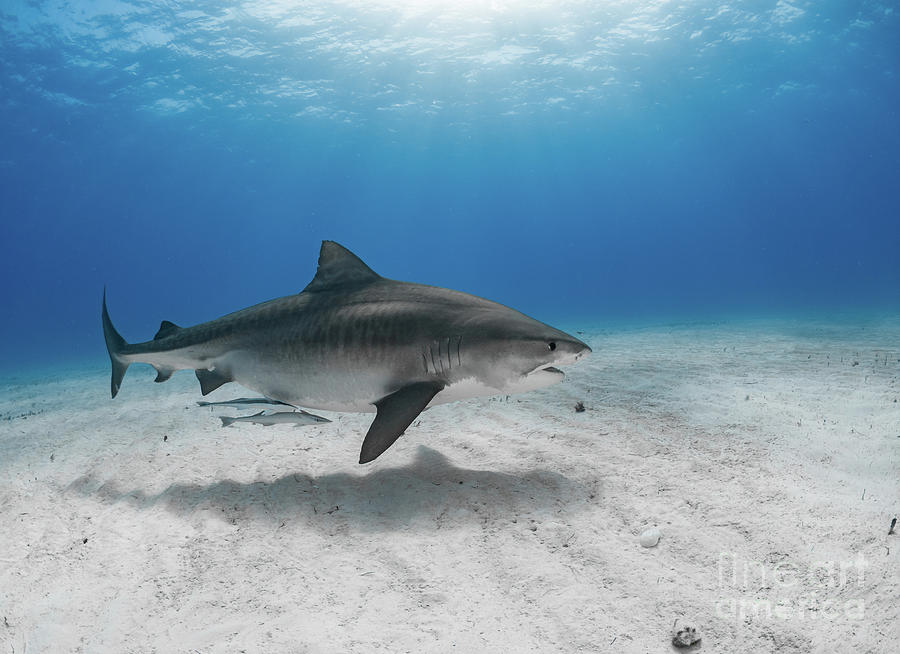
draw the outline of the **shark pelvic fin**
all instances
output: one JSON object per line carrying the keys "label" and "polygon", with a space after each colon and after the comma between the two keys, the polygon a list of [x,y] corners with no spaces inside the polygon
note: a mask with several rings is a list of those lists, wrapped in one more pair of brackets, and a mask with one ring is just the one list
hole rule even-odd
{"label": "shark pelvic fin", "polygon": [[373,271],[360,259],[347,249],[335,242],[326,240],[322,242],[316,275],[306,287],[303,292],[315,292],[343,287],[360,285],[373,282],[382,278]]}
{"label": "shark pelvic fin", "polygon": [[158,331],[154,337],[154,340],[159,340],[173,335],[178,332],[181,328],[177,325],[169,321],[163,320]]}
{"label": "shark pelvic fin", "polygon": [[215,390],[226,383],[233,381],[232,377],[219,370],[214,370],[198,369],[194,371],[201,386],[201,391],[202,395],[206,395]]}
{"label": "shark pelvic fin", "polygon": [[373,461],[391,446],[404,432],[412,422],[425,408],[438,392],[444,388],[443,384],[436,382],[417,382],[404,387],[376,402],[377,414],[365,438],[361,449],[359,463],[361,464]]}
{"label": "shark pelvic fin", "polygon": [[102,305],[102,325],[106,344],[111,362],[112,369],[111,380],[111,397],[115,398],[119,390],[125,373],[130,363],[121,356],[121,352],[128,346],[127,342],[121,336],[114,327],[109,315],[106,302],[106,290],[104,286]]}

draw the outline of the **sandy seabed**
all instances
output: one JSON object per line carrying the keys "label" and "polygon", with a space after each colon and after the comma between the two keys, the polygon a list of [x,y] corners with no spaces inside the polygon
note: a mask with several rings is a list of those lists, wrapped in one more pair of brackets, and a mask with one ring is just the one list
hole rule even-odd
{"label": "sandy seabed", "polygon": [[[334,423],[304,427],[219,426],[218,412],[196,406],[200,388],[188,372],[154,385],[149,367],[133,366],[117,399],[110,401],[108,370],[0,385],[0,652],[672,652],[671,631],[691,625],[703,639],[691,652],[893,652],[900,641],[900,535],[887,533],[900,508],[900,319],[865,323],[770,322],[589,331],[582,336],[595,350],[590,358],[568,369],[565,383],[527,395],[462,402],[430,408],[384,456],[366,467],[355,463],[371,415],[322,413]],[[213,401],[253,395],[232,383],[212,394]],[[663,532],[657,547],[642,548],[638,536],[652,526]]]}

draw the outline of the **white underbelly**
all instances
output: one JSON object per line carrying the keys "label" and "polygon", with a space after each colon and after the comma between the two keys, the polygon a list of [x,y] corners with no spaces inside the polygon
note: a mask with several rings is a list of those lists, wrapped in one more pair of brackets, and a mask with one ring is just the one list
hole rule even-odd
{"label": "white underbelly", "polygon": [[[269,366],[247,352],[233,351],[216,364],[230,371],[235,381],[268,397],[305,408],[341,412],[371,413],[376,411],[375,402],[398,389],[396,377],[389,370],[340,368],[336,369],[293,369],[289,366]],[[565,375],[558,371],[538,370],[526,376],[505,382],[499,387],[488,384],[474,376],[453,381],[435,396],[428,406],[432,406],[472,398],[520,393],[545,387],[561,381]],[[409,379],[411,384],[422,379]]]}

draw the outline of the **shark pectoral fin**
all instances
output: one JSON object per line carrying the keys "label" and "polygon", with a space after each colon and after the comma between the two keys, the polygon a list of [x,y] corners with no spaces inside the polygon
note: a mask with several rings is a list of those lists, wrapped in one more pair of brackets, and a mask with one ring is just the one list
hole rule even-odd
{"label": "shark pectoral fin", "polygon": [[215,390],[226,383],[233,381],[230,375],[218,370],[198,369],[194,371],[201,386],[201,394],[206,395]]}
{"label": "shark pectoral fin", "polygon": [[373,461],[391,446],[437,394],[443,389],[443,385],[436,382],[418,382],[404,387],[376,402],[377,414],[367,433],[361,449],[359,463],[363,464]]}

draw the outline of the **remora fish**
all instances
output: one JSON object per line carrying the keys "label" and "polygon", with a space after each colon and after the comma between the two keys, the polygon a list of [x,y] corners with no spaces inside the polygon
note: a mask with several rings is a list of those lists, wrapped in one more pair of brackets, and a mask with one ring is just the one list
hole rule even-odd
{"label": "remora fish", "polygon": [[209,407],[228,406],[238,408],[257,408],[261,407],[265,410],[274,407],[289,407],[294,408],[293,405],[271,399],[262,397],[260,398],[239,398],[228,401],[214,402],[199,401],[195,404],[202,407]]}
{"label": "remora fish", "polygon": [[238,417],[219,416],[222,422],[223,427],[229,426],[235,422],[249,422],[266,426],[270,426],[278,424],[293,424],[296,426],[331,422],[329,419],[303,411],[288,411],[269,413],[262,411],[254,415]]}
{"label": "remora fish", "polygon": [[168,380],[177,369],[194,369],[204,395],[233,380],[263,395],[295,406],[338,411],[377,412],[361,447],[359,463],[368,463],[387,450],[427,406],[468,398],[528,391],[560,382],[565,375],[554,366],[573,363],[592,350],[583,341],[496,302],[453,290],[382,278],[348,250],[333,241],[322,242],[316,275],[301,293],[265,302],[186,329],[164,320],[152,341],[130,345],[117,333],[109,317],[104,289],[102,323],[112,367],[111,394],[115,398],[128,365],[135,362],[150,363],[157,371],[156,382]]}

